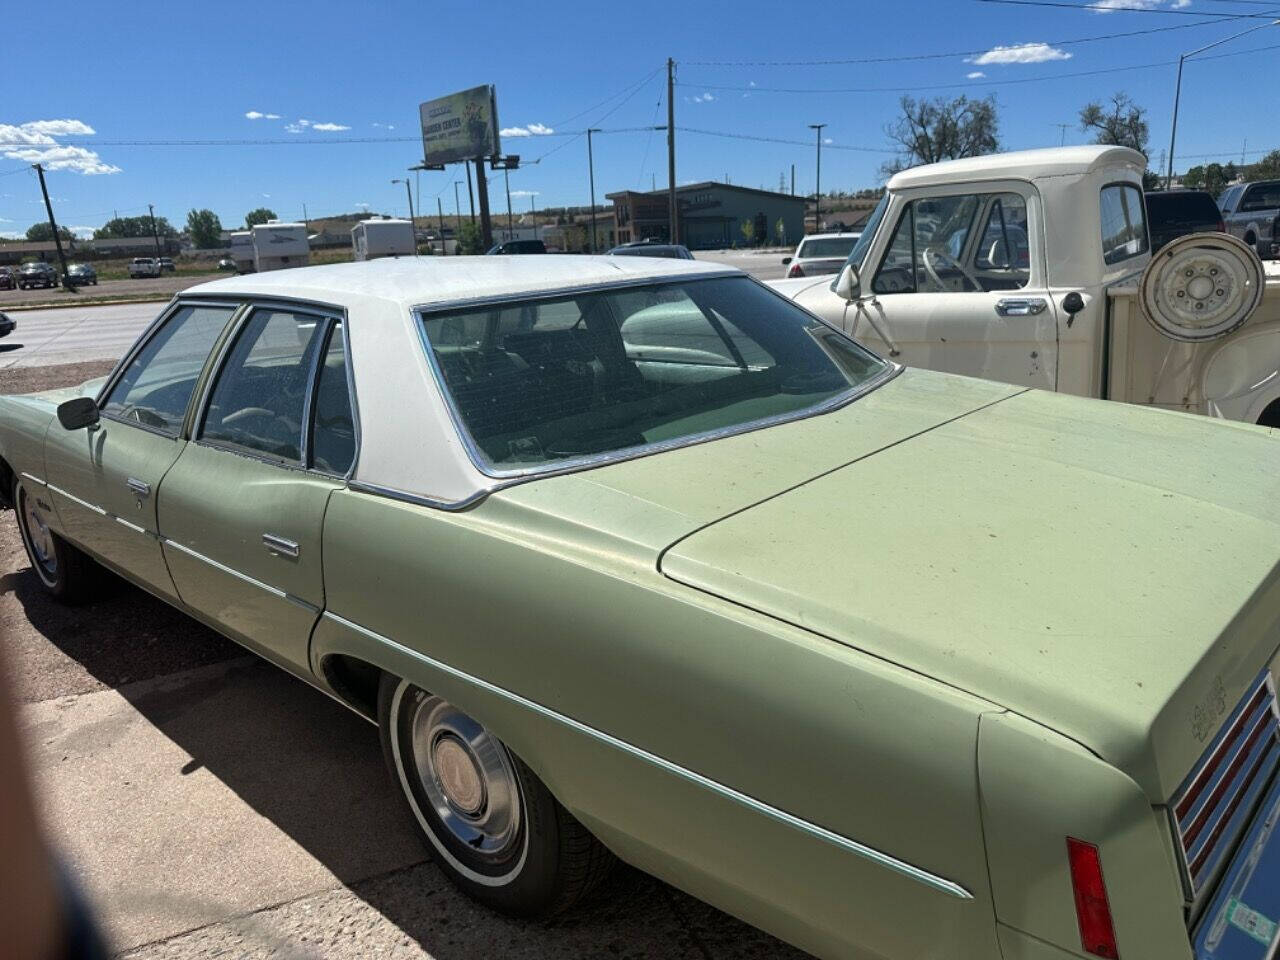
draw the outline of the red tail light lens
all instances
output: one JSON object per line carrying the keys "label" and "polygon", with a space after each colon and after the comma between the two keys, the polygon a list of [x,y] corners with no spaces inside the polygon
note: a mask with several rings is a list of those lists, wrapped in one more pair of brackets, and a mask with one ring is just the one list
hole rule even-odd
{"label": "red tail light lens", "polygon": [[799,264],[793,264],[788,273],[788,277],[791,278],[804,277],[805,275]]}
{"label": "red tail light lens", "polygon": [[1112,918],[1101,868],[1099,852],[1095,845],[1069,837],[1066,841],[1076,908],[1083,949],[1091,955],[1112,960],[1118,959],[1118,951]]}

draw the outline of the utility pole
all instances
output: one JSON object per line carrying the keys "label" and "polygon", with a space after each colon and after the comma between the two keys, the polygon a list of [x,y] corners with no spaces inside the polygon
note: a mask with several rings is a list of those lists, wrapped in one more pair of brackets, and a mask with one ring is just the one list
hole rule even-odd
{"label": "utility pole", "polygon": [[308,232],[309,232],[309,220],[307,212],[307,208],[305,202],[302,205],[304,215],[303,220]]}
{"label": "utility pole", "polygon": [[820,209],[820,189],[822,130],[827,124],[809,124],[810,129],[814,129],[816,133],[816,142],[817,154],[815,188],[815,234],[821,231]]}
{"label": "utility pole", "polygon": [[536,220],[535,199],[534,195],[531,193],[529,197],[530,201],[530,216],[533,221],[534,237],[535,240],[539,239],[538,230],[538,225]]}
{"label": "utility pole", "polygon": [[592,144],[592,134],[601,131],[597,128],[588,128],[587,133],[589,161],[589,170],[591,213],[591,254],[597,254],[596,217],[596,203],[594,189],[594,174]]}
{"label": "utility pole", "polygon": [[504,182],[505,186],[508,216],[508,234],[510,239],[513,232],[513,224],[511,202],[511,197],[509,183],[509,168],[504,167]]}
{"label": "utility pole", "polygon": [[41,164],[37,163],[33,165],[37,172],[48,217],[62,273],[61,278],[63,287],[74,290],[74,288],[69,281],[67,273],[67,264],[54,216],[44,177],[44,172]]}
{"label": "utility pole", "polygon": [[795,196],[795,165],[793,162],[791,165],[790,190],[790,195]]}
{"label": "utility pole", "polygon": [[458,235],[461,222],[461,213],[458,189],[462,181],[456,179],[453,184],[455,195],[455,253],[461,253],[458,243]]}
{"label": "utility pole", "polygon": [[153,205],[148,203],[150,217],[157,260],[160,256],[160,244],[158,235],[158,231],[154,215]]}
{"label": "utility pole", "polygon": [[413,239],[414,255],[417,256],[416,218],[414,208],[411,181],[407,178],[397,178],[392,180],[392,184],[402,183],[405,184],[409,210],[409,220],[411,228],[411,235]]}
{"label": "utility pole", "polygon": [[447,251],[445,247],[445,231],[442,204],[439,195],[437,195],[440,240],[441,244],[441,256],[445,255]]}
{"label": "utility pole", "polygon": [[1074,125],[1067,123],[1056,123],[1050,125],[1060,129],[1060,146],[1065,146],[1065,134],[1068,128]]}
{"label": "utility pole", "polygon": [[466,170],[470,210],[470,219],[473,225],[475,224],[475,198],[473,190],[471,172],[471,165],[469,161],[463,163]]}
{"label": "utility pole", "polygon": [[674,102],[673,98],[675,66],[674,60],[669,58],[667,62],[667,101],[668,167],[669,243],[676,244],[680,243],[679,220],[676,192],[675,127]]}
{"label": "utility pole", "polygon": [[482,244],[486,252],[493,244],[492,231],[487,184],[487,179],[484,168],[484,158],[478,158],[474,160],[476,167],[477,187],[480,209]]}

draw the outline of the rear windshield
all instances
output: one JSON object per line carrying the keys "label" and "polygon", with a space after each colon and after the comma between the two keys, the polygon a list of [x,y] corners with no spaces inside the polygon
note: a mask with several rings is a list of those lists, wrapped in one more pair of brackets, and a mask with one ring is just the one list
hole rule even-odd
{"label": "rear windshield", "polygon": [[851,236],[849,237],[808,239],[801,243],[797,256],[801,258],[831,258],[846,259],[858,238]]}
{"label": "rear windshield", "polygon": [[1102,188],[1100,199],[1101,228],[1104,262],[1109,265],[1113,265],[1146,252],[1149,246],[1142,191],[1132,184],[1113,184]]}
{"label": "rear windshield", "polygon": [[422,314],[421,321],[438,372],[456,416],[483,468],[508,473],[616,454],[654,444],[670,443],[805,411],[841,398],[887,369],[886,363],[747,277],[725,277],[596,290],[462,310]]}
{"label": "rear windshield", "polygon": [[1254,184],[1248,187],[1241,202],[1239,212],[1253,212],[1271,209],[1280,208],[1280,181]]}
{"label": "rear windshield", "polygon": [[681,259],[679,248],[672,246],[668,246],[652,245],[654,246],[620,247],[609,251],[610,255],[621,256],[630,256]]}
{"label": "rear windshield", "polygon": [[1194,191],[1170,191],[1150,193],[1146,195],[1147,209],[1154,226],[1163,223],[1202,223],[1215,226],[1220,218],[1220,212],[1211,195],[1207,193]]}

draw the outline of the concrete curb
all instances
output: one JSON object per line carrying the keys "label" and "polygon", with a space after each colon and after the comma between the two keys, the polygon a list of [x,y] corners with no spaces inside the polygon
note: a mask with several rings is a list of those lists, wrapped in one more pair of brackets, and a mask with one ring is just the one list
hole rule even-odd
{"label": "concrete curb", "polygon": [[92,299],[72,302],[48,302],[8,306],[0,309],[0,313],[10,313],[36,310],[63,309],[78,307],[89,307],[156,302],[167,302],[178,294],[167,294],[145,295],[134,298],[123,298],[96,300]]}

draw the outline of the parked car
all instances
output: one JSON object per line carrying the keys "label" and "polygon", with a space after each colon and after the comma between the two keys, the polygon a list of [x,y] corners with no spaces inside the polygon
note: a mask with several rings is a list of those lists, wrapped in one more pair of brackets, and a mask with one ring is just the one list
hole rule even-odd
{"label": "parked car", "polygon": [[161,272],[176,272],[176,266],[173,260],[169,257],[158,257]]}
{"label": "parked car", "polygon": [[17,281],[13,271],[10,267],[4,266],[0,268],[0,289],[6,289],[11,290],[16,288]]}
{"label": "parked car", "polygon": [[1209,192],[1195,190],[1148,191],[1145,195],[1148,225],[1153,254],[1178,237],[1200,232],[1225,232],[1225,225],[1216,201]]}
{"label": "parked car", "polygon": [[617,246],[607,251],[608,255],[617,256],[636,256],[675,259],[694,260],[693,256],[685,245],[663,243],[646,240],[627,243]]}
{"label": "parked car", "polygon": [[817,234],[804,238],[799,244],[795,253],[782,259],[782,264],[789,267],[786,276],[790,278],[825,275],[838,272],[847,260],[850,252],[859,237],[860,233],[843,233]]}
{"label": "parked car", "polygon": [[1137,152],[1118,147],[1082,146],[1025,151],[923,165],[895,175],[837,279],[770,281],[770,285],[866,345],[906,364],[1038,388],[1196,413],[1269,426],[1280,426],[1280,281],[1269,281],[1251,247],[1224,233],[1198,233],[1175,239],[1153,259],[1142,187],[1145,160]]}
{"label": "parked car", "polygon": [[30,289],[35,287],[50,288],[56,287],[58,283],[57,271],[47,262],[40,261],[22,264],[18,276],[18,285],[20,289]]}
{"label": "parked car", "polygon": [[149,278],[159,278],[162,274],[162,268],[157,258],[143,257],[133,258],[128,267],[130,279]]}
{"label": "parked car", "polygon": [[224,257],[218,261],[217,268],[220,271],[236,272],[237,268],[235,260],[229,257]]}
{"label": "parked car", "polygon": [[1236,185],[1228,188],[1218,199],[1227,231],[1253,247],[1261,259],[1270,259],[1280,255],[1280,180],[1269,180]]}
{"label": "parked car", "polygon": [[4,313],[0,313],[0,338],[7,336],[17,328],[17,322]]}
{"label": "parked car", "polygon": [[55,598],[75,600],[101,562],[377,722],[392,778],[440,869],[480,902],[524,916],[563,910],[598,884],[616,855],[821,957],[1192,957],[1210,936],[1245,945],[1274,910],[1280,854],[1280,729],[1275,711],[1280,509],[1275,493],[1275,439],[1263,431],[897,366],[733,268],[674,260],[564,256],[524,262],[387,259],[215,280],[179,294],[109,376],[74,390],[0,399],[0,465],[34,577]]}
{"label": "parked car", "polygon": [[487,255],[509,255],[546,254],[547,250],[543,240],[527,240],[508,240],[495,245],[487,251]]}
{"label": "parked car", "polygon": [[98,285],[98,278],[95,268],[88,264],[75,263],[67,266],[67,277],[70,282],[77,285]]}

